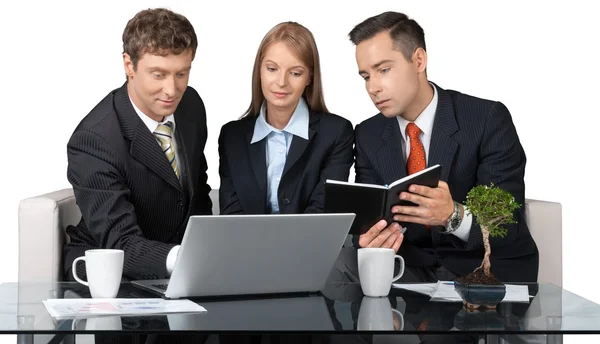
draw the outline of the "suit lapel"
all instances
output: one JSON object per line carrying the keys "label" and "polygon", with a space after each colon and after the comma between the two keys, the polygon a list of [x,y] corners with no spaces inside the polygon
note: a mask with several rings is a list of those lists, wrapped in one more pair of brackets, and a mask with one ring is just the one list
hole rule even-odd
{"label": "suit lapel", "polygon": [[267,184],[266,148],[266,144],[267,138],[251,144],[254,128],[256,120],[252,120],[246,135],[246,141],[248,149],[248,155],[257,184],[258,190],[257,189],[256,199],[259,200],[258,208],[265,212],[266,206]]}
{"label": "suit lapel", "polygon": [[309,130],[308,132],[309,136],[308,141],[300,137],[296,136],[293,137],[289,152],[288,152],[282,175],[282,179],[286,174],[292,168],[304,153],[311,142],[313,142],[316,135],[318,126],[317,124],[320,118],[319,115],[314,114],[310,112],[309,125]]}
{"label": "suit lapel", "polygon": [[379,163],[383,168],[381,169],[384,182],[388,184],[406,176],[407,176],[405,159],[402,151],[401,138],[401,133],[397,119],[395,118],[386,118],[384,123],[386,123],[381,134],[381,139],[383,142],[379,156]]}
{"label": "suit lapel", "polygon": [[115,93],[115,107],[117,112],[124,136],[131,141],[130,152],[133,158],[137,160],[154,172],[166,182],[181,192],[184,192],[181,185],[162,150],[158,144],[156,139],[136,113],[129,99],[127,91],[127,82]]}
{"label": "suit lapel", "polygon": [[435,85],[433,86],[437,88],[438,96],[438,105],[437,105],[429,151],[428,167],[439,163],[442,167],[441,180],[448,181],[450,170],[456,153],[458,148],[458,143],[451,137],[458,129],[458,127],[454,113],[452,100],[449,94],[444,90]]}

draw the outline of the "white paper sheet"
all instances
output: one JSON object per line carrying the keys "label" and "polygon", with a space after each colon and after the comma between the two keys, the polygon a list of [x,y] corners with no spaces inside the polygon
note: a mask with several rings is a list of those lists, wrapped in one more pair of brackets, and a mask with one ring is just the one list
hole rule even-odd
{"label": "white paper sheet", "polygon": [[134,298],[128,299],[95,299],[83,298],[81,299],[49,299],[42,301],[45,307],[51,316],[58,319],[67,318],[84,318],[96,316],[111,315],[144,315],[157,314],[180,313],[201,313],[206,312],[205,308],[189,300],[166,300],[159,298],[138,299]]}
{"label": "white paper sheet", "polygon": [[[454,288],[454,283],[451,281],[438,281],[435,289],[431,296],[432,296],[431,301],[461,302],[462,300]],[[506,293],[502,302],[529,302],[529,298],[528,287],[525,285],[516,285],[506,284]]]}
{"label": "white paper sheet", "polygon": [[426,295],[431,296],[435,290],[437,283],[395,283],[391,285],[395,288],[403,289],[413,291],[422,294]]}

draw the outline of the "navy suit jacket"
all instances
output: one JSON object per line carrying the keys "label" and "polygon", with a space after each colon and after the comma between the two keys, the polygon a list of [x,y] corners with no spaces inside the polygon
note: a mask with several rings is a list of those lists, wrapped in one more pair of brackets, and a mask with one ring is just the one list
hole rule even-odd
{"label": "navy suit jacket", "polygon": [[[311,112],[309,116],[309,140],[294,136],[289,150],[278,190],[280,213],[284,214],[307,213],[322,213],[324,206],[324,183],[326,179],[347,181],[353,161],[353,148],[354,134],[351,122],[337,115]],[[223,126],[219,138],[219,151],[220,159],[219,172],[221,183],[219,190],[220,210],[222,214],[268,214],[267,189],[266,138],[250,145],[257,117],[248,116],[242,119],[230,122]]]}
{"label": "navy suit jacket", "polygon": [[[512,194],[521,206],[515,213],[516,224],[506,226],[508,232],[506,238],[490,237],[492,272],[503,281],[536,281],[538,272],[538,251],[525,222],[524,212],[525,192],[524,178],[526,157],[508,110],[502,103],[481,99],[450,90],[444,90],[436,85],[438,93],[438,101],[429,151],[427,155],[427,166],[442,164],[441,179],[448,183],[452,197],[457,202],[464,203],[467,193],[476,185],[493,183]],[[408,224],[404,240],[399,251],[408,266],[421,267],[443,266],[457,275],[466,275],[481,264],[484,253],[481,230],[474,216],[468,241],[464,242],[453,235],[440,234],[434,227],[427,229],[422,225]],[[387,118],[379,114],[357,125],[355,132],[356,182],[379,184],[388,184],[407,175],[401,144],[401,132],[396,118]]]}

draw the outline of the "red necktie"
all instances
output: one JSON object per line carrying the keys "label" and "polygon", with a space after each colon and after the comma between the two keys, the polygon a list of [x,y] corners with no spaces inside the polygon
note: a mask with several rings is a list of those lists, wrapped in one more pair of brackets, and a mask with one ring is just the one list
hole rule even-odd
{"label": "red necktie", "polygon": [[406,131],[410,139],[410,152],[407,161],[407,171],[408,175],[418,172],[426,168],[425,150],[421,141],[418,136],[421,132],[420,128],[414,123],[409,123],[406,128]]}

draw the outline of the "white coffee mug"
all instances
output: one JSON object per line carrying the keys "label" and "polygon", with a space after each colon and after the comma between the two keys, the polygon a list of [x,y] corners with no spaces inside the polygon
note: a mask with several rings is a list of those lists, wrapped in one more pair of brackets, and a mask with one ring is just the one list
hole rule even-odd
{"label": "white coffee mug", "polygon": [[376,298],[365,296],[361,302],[357,325],[357,330],[362,331],[402,331],[404,328],[404,321],[403,314],[399,311],[392,308],[389,299],[377,297]]}
{"label": "white coffee mug", "polygon": [[[89,287],[92,298],[114,298],[117,296],[121,281],[123,269],[124,257],[124,251],[113,249],[94,249],[85,251],[85,256],[76,258],[72,265],[72,269],[73,275],[76,281]],[[84,281],[77,276],[76,265],[80,261],[86,261],[86,267],[87,281]]]}
{"label": "white coffee mug", "polygon": [[[400,279],[404,272],[405,268],[405,263],[402,257],[395,254],[394,250],[390,248],[360,248],[358,251],[358,268],[360,283],[364,295],[372,297],[382,297],[388,295],[393,281]],[[394,277],[394,260],[398,258],[400,265],[400,269],[398,274]]]}

